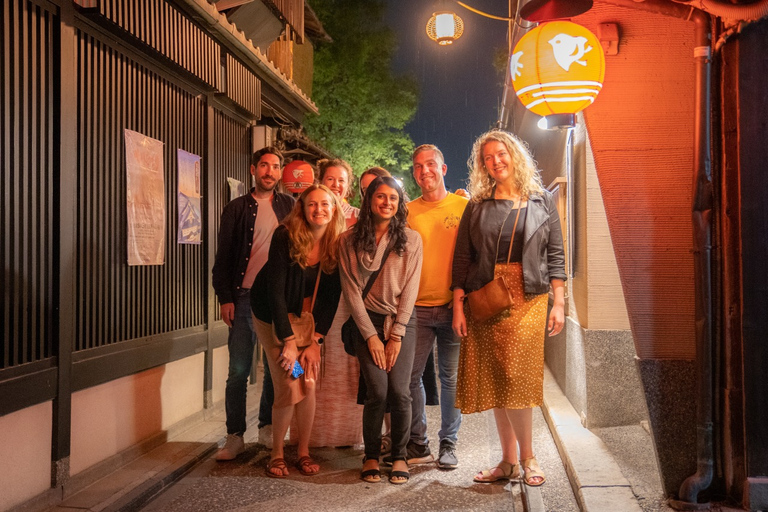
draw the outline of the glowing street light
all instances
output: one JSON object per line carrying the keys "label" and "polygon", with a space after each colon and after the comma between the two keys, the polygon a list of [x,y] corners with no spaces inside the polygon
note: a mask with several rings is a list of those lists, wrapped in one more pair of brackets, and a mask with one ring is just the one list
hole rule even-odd
{"label": "glowing street light", "polygon": [[440,45],[450,45],[463,34],[464,26],[463,21],[459,16],[452,12],[444,11],[439,11],[434,13],[427,23],[426,30],[429,37]]}

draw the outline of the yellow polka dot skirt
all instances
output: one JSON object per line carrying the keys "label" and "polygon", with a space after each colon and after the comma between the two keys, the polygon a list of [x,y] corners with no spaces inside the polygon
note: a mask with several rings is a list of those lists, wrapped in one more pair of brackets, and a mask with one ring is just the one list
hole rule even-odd
{"label": "yellow polka dot skirt", "polygon": [[548,294],[524,294],[522,268],[520,263],[495,265],[495,276],[503,275],[512,289],[514,307],[482,323],[474,323],[470,309],[465,302],[468,326],[468,336],[461,341],[457,388],[456,405],[464,413],[480,412],[493,408],[523,409],[540,406],[543,402],[543,388],[544,340],[548,299]]}

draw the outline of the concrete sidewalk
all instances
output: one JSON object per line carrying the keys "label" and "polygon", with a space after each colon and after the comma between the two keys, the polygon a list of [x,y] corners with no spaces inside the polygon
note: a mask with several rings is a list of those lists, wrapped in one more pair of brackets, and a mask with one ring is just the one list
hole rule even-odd
{"label": "concrete sidewalk", "polygon": [[584,427],[578,414],[561,390],[549,370],[545,369],[543,413],[559,451],[581,510],[588,512],[631,512],[671,510],[663,504],[661,487],[653,454],[653,448],[650,438],[639,425],[621,429],[632,440],[625,439],[628,445],[634,447],[633,463],[642,464],[646,472],[645,476],[657,485],[648,485],[645,480],[632,483],[627,479],[609,447],[599,436]]}
{"label": "concrete sidewalk", "polygon": [[[636,495],[607,446],[595,435],[583,428],[575,412],[548,372],[545,381],[545,407],[534,412],[534,444],[537,456],[547,476],[547,483],[539,488],[531,488],[518,481],[479,485],[471,480],[478,470],[491,467],[502,458],[492,411],[464,416],[457,449],[460,465],[456,470],[443,471],[430,464],[413,467],[411,480],[407,485],[367,484],[359,480],[361,452],[352,448],[344,449],[325,448],[313,450],[313,456],[321,463],[322,473],[314,477],[304,477],[294,470],[286,480],[265,477],[265,465],[270,452],[257,442],[256,415],[260,390],[254,385],[249,391],[249,429],[246,435],[247,452],[233,462],[217,463],[211,457],[226,435],[222,407],[207,412],[204,419],[167,442],[62,502],[54,511],[120,511],[301,510],[414,510],[495,510],[575,512],[579,510],[590,512],[627,512],[661,510],[660,501]],[[428,407],[428,421],[431,444],[436,450],[439,422],[439,407]],[[295,449],[287,448],[288,464],[295,458]],[[637,500],[647,505],[641,508]]]}

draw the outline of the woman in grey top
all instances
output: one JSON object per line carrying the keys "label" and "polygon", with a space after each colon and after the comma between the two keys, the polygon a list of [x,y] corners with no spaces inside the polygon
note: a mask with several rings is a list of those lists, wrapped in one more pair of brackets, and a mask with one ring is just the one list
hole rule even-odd
{"label": "woman in grey top", "polygon": [[[402,189],[393,178],[379,177],[372,181],[366,192],[357,224],[342,235],[340,246],[342,289],[359,332],[355,347],[367,388],[363,414],[363,434],[365,445],[365,458],[361,477],[368,482],[380,482],[379,461],[381,449],[381,427],[384,414],[388,404],[392,415],[392,453],[393,465],[389,482],[396,484],[407,483],[409,475],[406,459],[406,449],[411,419],[411,400],[409,388],[415,345],[415,318],[412,314],[417,294],[422,262],[422,242],[418,233],[406,227],[407,210]],[[370,276],[382,268],[364,300],[362,295]]]}

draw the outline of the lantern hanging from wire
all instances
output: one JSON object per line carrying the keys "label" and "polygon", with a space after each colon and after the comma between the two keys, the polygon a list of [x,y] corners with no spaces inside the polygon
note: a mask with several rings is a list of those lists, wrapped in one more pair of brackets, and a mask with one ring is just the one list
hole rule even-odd
{"label": "lantern hanging from wire", "polygon": [[448,11],[438,11],[433,13],[426,26],[426,31],[429,38],[441,45],[450,45],[462,35],[464,30],[464,22],[459,16],[452,12]]}
{"label": "lantern hanging from wire", "polygon": [[524,35],[516,45],[510,58],[509,69],[513,87],[518,97],[526,108],[541,116],[548,116],[556,114],[575,114],[593,103],[602,88],[605,72],[605,59],[602,47],[597,37],[584,27],[568,21],[554,21],[539,25]]}
{"label": "lantern hanging from wire", "polygon": [[300,160],[295,160],[286,164],[283,171],[282,180],[285,187],[290,193],[297,194],[302,192],[312,184],[314,180],[314,174],[312,166],[308,162]]}

